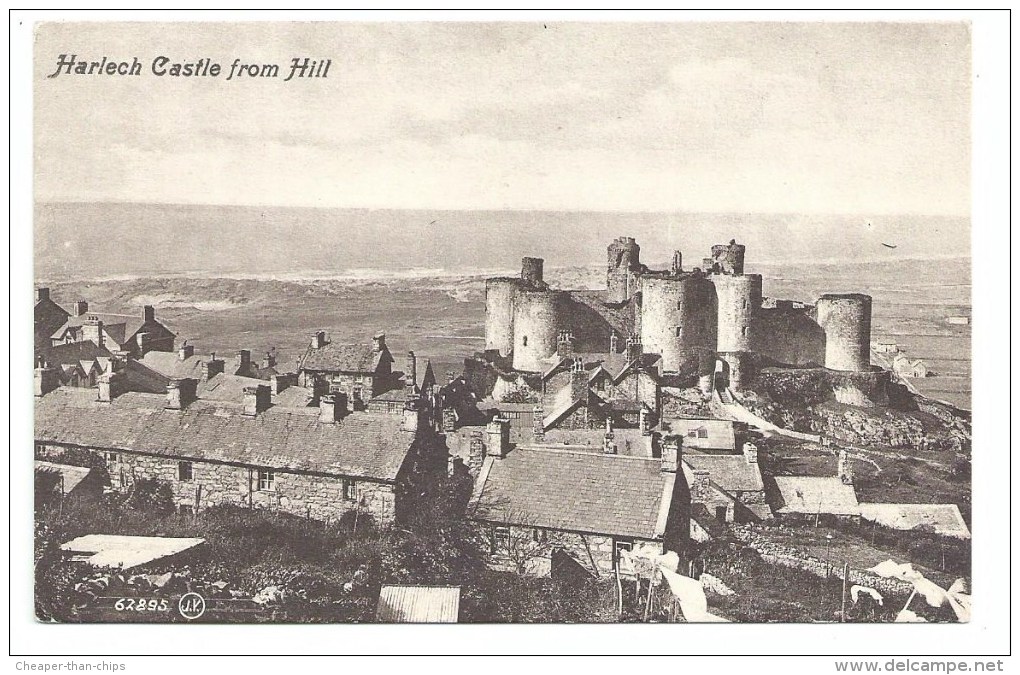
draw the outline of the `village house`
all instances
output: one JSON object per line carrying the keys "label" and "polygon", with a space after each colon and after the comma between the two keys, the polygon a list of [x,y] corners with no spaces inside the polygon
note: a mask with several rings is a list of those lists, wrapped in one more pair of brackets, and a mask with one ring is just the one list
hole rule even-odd
{"label": "village house", "polygon": [[89,342],[113,352],[122,352],[139,359],[151,351],[173,352],[174,348],[175,333],[155,319],[155,309],[147,304],[138,315],[90,312],[88,302],[78,299],[66,320],[49,336],[51,347],[71,343]]}
{"label": "village house", "polygon": [[621,550],[632,550],[635,545],[647,545],[660,552],[673,551],[684,554],[690,530],[689,518],[690,492],[683,472],[678,473],[680,440],[667,445],[660,459],[608,455],[580,447],[510,446],[508,422],[496,419],[486,427],[485,455],[468,509],[468,516],[488,530],[493,564],[540,576],[588,574],[597,577],[613,574],[619,563]]}
{"label": "village house", "polygon": [[34,311],[35,351],[37,355],[45,353],[52,344],[51,337],[70,317],[70,313],[51,299],[50,294],[50,289],[45,287],[36,288],[36,301],[34,305]]}
{"label": "village house", "polygon": [[344,393],[355,408],[360,409],[365,407],[368,400],[401,385],[399,381],[394,380],[392,367],[394,360],[385,342],[385,335],[381,333],[374,336],[370,344],[341,344],[330,341],[324,331],[317,331],[298,362],[298,381],[300,385],[319,393]]}
{"label": "village house", "polygon": [[[208,370],[209,360],[203,367],[206,379],[169,377],[163,395],[125,390],[122,372],[103,374],[95,390],[60,388],[52,368],[36,368],[35,442],[37,459],[58,461],[66,449],[84,450],[103,458],[113,487],[122,490],[143,477],[168,482],[181,509],[194,510],[221,503],[274,509],[317,519],[335,519],[357,509],[385,525],[399,519],[423,491],[419,483],[445,468],[445,454],[426,421],[427,405],[417,397],[406,400],[402,416],[354,411],[344,393],[321,395],[316,406],[309,406],[303,387],[289,387],[274,395],[273,386],[258,380]],[[296,405],[282,397],[290,388],[303,394]]]}

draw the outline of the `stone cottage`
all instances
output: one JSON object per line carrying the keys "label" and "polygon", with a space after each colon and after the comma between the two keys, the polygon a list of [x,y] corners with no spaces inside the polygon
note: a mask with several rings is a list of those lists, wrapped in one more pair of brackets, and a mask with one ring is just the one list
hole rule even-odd
{"label": "stone cottage", "polygon": [[445,456],[424,418],[426,412],[418,400],[408,400],[403,416],[352,411],[344,394],[322,395],[318,406],[290,406],[274,401],[274,393],[268,384],[216,388],[238,392],[236,400],[196,397],[207,389],[192,378],[170,378],[165,395],[117,391],[116,374],[103,376],[96,390],[38,387],[35,411],[35,442],[37,459],[56,459],[67,448],[83,449],[103,457],[113,488],[126,488],[140,478],[155,478],[171,484],[175,500],[182,509],[198,510],[217,503],[274,509],[317,519],[334,519],[358,509],[383,524],[396,522],[422,492],[419,484],[431,472],[445,470]]}

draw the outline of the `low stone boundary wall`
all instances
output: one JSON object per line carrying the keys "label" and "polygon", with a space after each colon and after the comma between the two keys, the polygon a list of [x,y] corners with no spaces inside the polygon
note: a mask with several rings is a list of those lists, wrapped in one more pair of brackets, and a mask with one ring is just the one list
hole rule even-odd
{"label": "low stone boundary wall", "polygon": [[[756,551],[763,560],[770,563],[802,570],[823,578],[830,576],[842,579],[843,573],[843,562],[827,562],[816,558],[794,548],[775,543],[757,535],[748,527],[733,526],[732,530],[737,539]],[[874,588],[885,596],[908,596],[913,590],[912,584],[895,579],[881,577],[873,573],[851,567],[849,571],[849,583]]]}

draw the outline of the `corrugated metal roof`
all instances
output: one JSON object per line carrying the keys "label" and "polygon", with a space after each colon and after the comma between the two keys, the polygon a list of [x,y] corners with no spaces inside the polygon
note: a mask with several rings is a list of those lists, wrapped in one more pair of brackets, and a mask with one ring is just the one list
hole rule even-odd
{"label": "corrugated metal roof", "polygon": [[457,623],[459,615],[460,587],[453,586],[449,587],[394,585],[382,586],[377,609],[376,618],[378,622],[393,623]]}

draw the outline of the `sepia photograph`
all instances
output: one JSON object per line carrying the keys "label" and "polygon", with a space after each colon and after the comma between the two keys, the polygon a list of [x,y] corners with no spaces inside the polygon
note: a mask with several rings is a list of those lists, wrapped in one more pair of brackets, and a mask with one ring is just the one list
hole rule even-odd
{"label": "sepia photograph", "polygon": [[[973,29],[969,20],[797,20],[666,20],[629,12],[625,20],[573,19],[329,20],[39,20],[31,28],[31,283],[34,295],[33,396],[19,392],[33,439],[32,621],[40,625],[103,624],[312,624],[626,624],[682,641],[691,624],[829,624],[851,636],[856,624],[926,624],[888,631],[962,630],[983,608],[971,589],[1003,582],[972,559],[972,538],[1004,536],[972,510],[972,149]],[[714,649],[726,654],[726,626],[712,626]]]}

